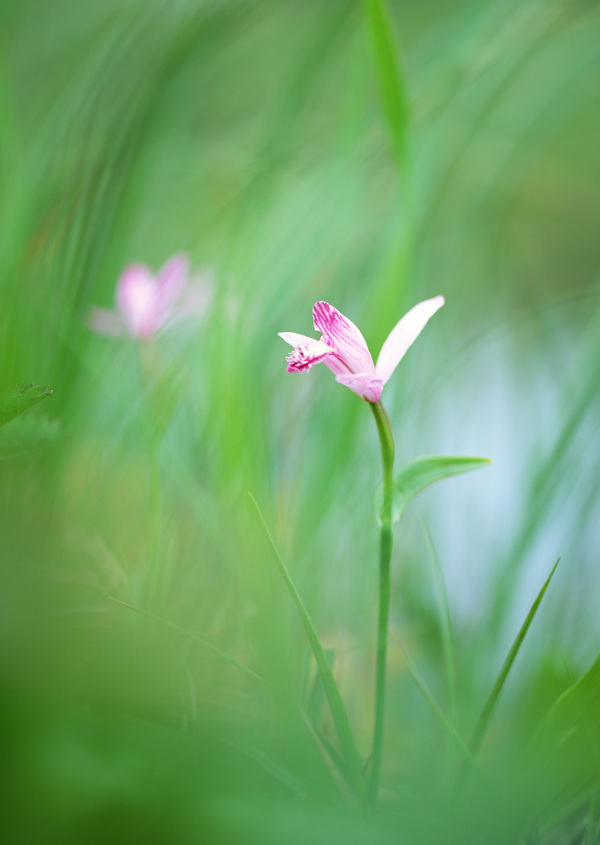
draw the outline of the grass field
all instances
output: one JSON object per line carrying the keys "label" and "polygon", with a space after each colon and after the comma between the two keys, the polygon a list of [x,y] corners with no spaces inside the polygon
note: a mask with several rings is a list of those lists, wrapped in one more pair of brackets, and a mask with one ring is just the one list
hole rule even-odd
{"label": "grass field", "polygon": [[[600,842],[600,278],[600,8],[591,0],[303,0],[4,0],[0,8],[0,670],[2,825],[10,842],[313,845],[593,845]],[[321,365],[304,374],[288,374],[281,331],[314,335],[311,308],[319,299],[331,303],[360,327],[374,355],[405,311],[439,294],[446,299],[382,392],[395,440],[395,471],[423,456],[475,456],[492,463],[435,484],[410,501],[394,529],[381,770],[373,738],[377,657],[382,464],[371,409]],[[94,307],[118,312],[115,296],[123,269],[140,262],[155,272],[178,254],[187,254],[201,299],[179,322],[143,336],[130,329],[112,337],[92,329]]]}

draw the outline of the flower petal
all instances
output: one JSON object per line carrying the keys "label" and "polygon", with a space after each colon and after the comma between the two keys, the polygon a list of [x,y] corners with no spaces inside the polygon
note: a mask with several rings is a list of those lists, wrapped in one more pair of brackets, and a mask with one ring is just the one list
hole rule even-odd
{"label": "flower petal", "polygon": [[336,380],[349,388],[359,396],[367,401],[374,403],[379,402],[383,387],[383,381],[371,373],[362,373],[360,374],[337,375]]}
{"label": "flower petal", "polygon": [[333,350],[328,345],[312,338],[310,344],[304,344],[296,346],[293,350],[285,359],[288,363],[287,372],[305,372],[312,366],[321,361],[331,354]]}
{"label": "flower petal", "polygon": [[189,263],[187,257],[183,254],[177,254],[167,261],[158,274],[156,279],[157,287],[157,298],[162,308],[168,311],[173,307],[184,291],[186,283],[186,278],[189,268]]}
{"label": "flower petal", "polygon": [[190,281],[186,282],[184,289],[176,304],[164,312],[164,328],[169,328],[185,320],[195,319],[196,323],[202,319],[210,307],[213,297],[213,286],[214,280],[211,274],[206,272],[194,276]]}
{"label": "flower petal", "polygon": [[335,308],[326,302],[320,301],[313,306],[313,316],[315,329],[322,333],[324,342],[335,349],[338,356],[352,373],[359,373],[374,372],[374,364],[365,340],[359,329]]}
{"label": "flower petal", "polygon": [[428,321],[438,309],[444,305],[445,301],[442,295],[431,299],[423,301],[415,306],[398,322],[385,341],[378,357],[376,368],[377,375],[385,384],[391,376],[399,362],[416,339]]}
{"label": "flower petal", "polygon": [[322,361],[336,376],[341,375],[352,375],[351,369],[341,360],[335,352]]}
{"label": "flower petal", "polygon": [[287,343],[295,347],[309,345],[318,342],[317,338],[304,335],[292,332],[281,332],[277,334]]}
{"label": "flower petal", "polygon": [[131,265],[122,272],[117,287],[117,301],[127,327],[134,337],[149,338],[161,327],[162,321],[161,309],[157,301],[156,288],[156,282],[150,270],[145,265]]}
{"label": "flower petal", "polygon": [[93,306],[89,312],[87,323],[88,327],[93,331],[99,334],[114,336],[123,336],[127,333],[125,324],[121,313],[103,308]]}

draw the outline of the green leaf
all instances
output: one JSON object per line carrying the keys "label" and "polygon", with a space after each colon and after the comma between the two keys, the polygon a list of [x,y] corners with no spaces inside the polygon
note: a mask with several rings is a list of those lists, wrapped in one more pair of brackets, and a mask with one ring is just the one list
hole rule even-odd
{"label": "green leaf", "polygon": [[[546,802],[552,807],[564,807],[572,796],[583,790],[587,790],[597,782],[600,760],[600,735],[598,728],[600,721],[600,653],[588,671],[583,675],[560,696],[545,716],[536,737],[539,779],[544,785]],[[599,840],[592,838],[599,814],[593,791],[591,795],[593,805],[589,825],[591,832],[586,831],[586,835],[594,844]]]}
{"label": "green leaf", "polygon": [[0,426],[4,426],[13,419],[23,413],[48,396],[52,394],[52,390],[47,386],[41,387],[31,383],[22,389],[15,385],[0,392]]}
{"label": "green leaf", "polygon": [[[401,466],[394,480],[392,519],[393,525],[397,523],[409,502],[423,490],[430,485],[447,477],[472,471],[489,465],[491,461],[485,458],[473,457],[435,456],[416,459]],[[381,509],[377,507],[378,515]]]}
{"label": "green leaf", "polygon": [[60,422],[44,416],[33,415],[14,419],[0,429],[0,457],[3,458],[31,451],[31,450],[48,446],[56,442],[61,434]]}
{"label": "green leaf", "polygon": [[576,745],[576,740],[587,747],[587,754],[600,755],[600,738],[597,731],[597,725],[600,718],[600,654],[598,654],[590,669],[559,697],[546,716],[544,722],[544,733],[553,745],[567,747]]}

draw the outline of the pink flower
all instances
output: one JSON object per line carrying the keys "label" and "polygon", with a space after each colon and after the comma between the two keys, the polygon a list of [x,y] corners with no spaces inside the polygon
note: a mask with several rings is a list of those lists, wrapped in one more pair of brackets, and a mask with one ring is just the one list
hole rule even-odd
{"label": "pink flower", "polygon": [[89,324],[94,331],[104,334],[117,335],[128,334],[134,338],[147,340],[169,325],[192,313],[202,313],[207,307],[211,294],[207,278],[188,280],[189,267],[187,258],[183,255],[175,255],[162,268],[155,277],[147,266],[140,264],[131,265],[125,268],[118,281],[116,293],[117,312],[95,307],[91,309]]}
{"label": "pink flower", "polygon": [[442,295],[417,304],[398,322],[385,341],[375,365],[363,336],[358,328],[335,308],[322,300],[314,304],[313,311],[314,328],[323,335],[318,339],[291,332],[283,332],[278,335],[295,348],[286,358],[288,372],[305,372],[316,363],[323,362],[335,375],[337,381],[345,385],[366,401],[374,403],[379,401],[384,386],[405,354],[434,313],[443,306],[445,301]]}

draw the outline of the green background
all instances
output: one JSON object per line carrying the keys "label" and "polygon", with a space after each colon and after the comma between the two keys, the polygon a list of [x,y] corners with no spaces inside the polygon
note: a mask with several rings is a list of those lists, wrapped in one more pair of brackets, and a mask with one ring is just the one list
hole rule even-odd
{"label": "green background", "polygon": [[[3,0],[0,11],[0,388],[48,383],[54,391],[0,441],[0,686],[3,823],[14,841],[276,843],[556,843],[595,842],[600,671],[597,667],[556,707],[555,701],[594,663],[600,644],[598,561],[600,350],[600,155],[600,8],[590,0],[441,2],[118,0]],[[379,814],[360,812],[320,746],[315,729],[336,743],[301,624],[280,580],[246,493],[254,494],[331,658],[363,758],[370,755],[377,585],[376,493],[381,474],[376,433],[367,407],[321,366],[304,375],[288,375],[279,330],[312,334],[311,305],[329,301],[360,326],[374,355],[403,312],[437,293],[447,299],[384,389],[400,462],[432,453],[491,457],[490,469],[443,482],[412,504],[395,531],[388,704]],[[180,250],[213,279],[214,300],[205,314],[146,344],[94,335],[86,325],[90,305],[113,308],[116,282],[125,264],[140,260],[155,269]],[[481,769],[456,788],[461,753],[414,682],[414,670],[466,742],[519,627],[558,556],[562,561],[507,682],[480,754]],[[205,645],[206,641],[262,676],[260,682]]]}

